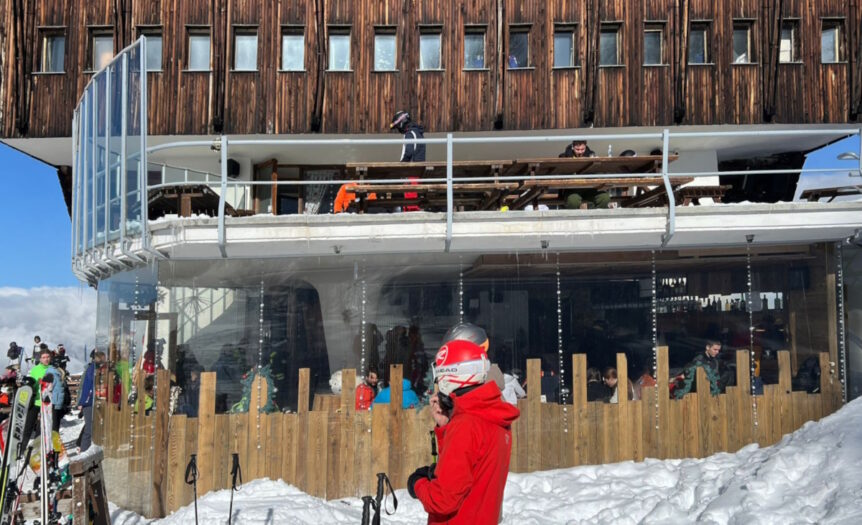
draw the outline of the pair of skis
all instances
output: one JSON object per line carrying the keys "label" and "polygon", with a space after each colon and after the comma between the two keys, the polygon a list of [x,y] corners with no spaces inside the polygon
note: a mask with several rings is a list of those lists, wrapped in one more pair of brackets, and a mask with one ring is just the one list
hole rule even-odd
{"label": "pair of skis", "polygon": [[[17,388],[10,417],[7,423],[7,430],[4,443],[3,458],[0,464],[0,516],[0,524],[7,525],[14,523],[16,516],[21,488],[19,484],[22,478],[28,462],[32,448],[28,447],[24,460],[20,461],[24,448],[29,442],[30,435],[32,431],[34,413],[30,410],[33,398],[33,388],[27,384]],[[14,476],[12,480],[13,466],[15,467]]]}

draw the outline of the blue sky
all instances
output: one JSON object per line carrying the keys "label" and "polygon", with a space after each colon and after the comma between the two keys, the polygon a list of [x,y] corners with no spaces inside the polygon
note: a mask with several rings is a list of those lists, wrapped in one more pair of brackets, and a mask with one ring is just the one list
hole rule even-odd
{"label": "blue sky", "polygon": [[[811,153],[807,157],[795,196],[797,200],[802,191],[809,188],[822,188],[841,187],[853,185],[862,185],[862,177],[857,176],[849,177],[848,173],[858,171],[859,163],[855,160],[837,160],[838,155],[847,152],[852,152],[859,155],[860,149],[860,137],[856,135],[839,141]],[[823,173],[816,170],[825,168],[829,169],[838,168],[847,169],[847,172],[831,172]]]}
{"label": "blue sky", "polygon": [[79,282],[71,272],[70,253],[70,220],[55,169],[0,143],[0,177],[4,190],[0,193],[0,244],[4,252],[0,286],[27,288],[46,286],[54,287],[77,286]]}

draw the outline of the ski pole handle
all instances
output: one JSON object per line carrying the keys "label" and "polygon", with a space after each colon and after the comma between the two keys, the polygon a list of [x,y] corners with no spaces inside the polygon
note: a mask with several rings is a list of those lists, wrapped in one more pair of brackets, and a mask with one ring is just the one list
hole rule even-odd
{"label": "ski pole handle", "polygon": [[185,482],[190,485],[195,484],[195,486],[198,476],[198,470],[196,464],[196,454],[191,454],[190,460],[187,466],[185,474]]}
{"label": "ski pole handle", "polygon": [[363,509],[361,521],[361,525],[370,525],[370,513],[373,507],[375,509],[375,504],[374,499],[370,496],[362,496],[363,505]]}
{"label": "ski pole handle", "polygon": [[239,486],[243,485],[242,484],[242,476],[238,453],[232,453],[232,466],[231,471],[232,483],[231,490],[238,490],[237,480],[239,480]]}

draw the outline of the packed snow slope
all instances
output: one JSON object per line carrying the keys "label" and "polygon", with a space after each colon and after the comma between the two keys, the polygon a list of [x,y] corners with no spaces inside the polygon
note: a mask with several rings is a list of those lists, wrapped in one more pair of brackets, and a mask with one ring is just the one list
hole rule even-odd
{"label": "packed snow slope", "polygon": [[[862,397],[819,422],[810,422],[772,447],[762,448],[752,444],[733,454],[721,453],[705,459],[653,460],[584,467],[509,476],[504,499],[503,524],[545,524],[610,523],[633,524],[637,523],[778,524],[824,523],[853,525],[862,523]],[[361,500],[354,498],[325,502],[280,481],[258,480],[246,484],[235,494],[233,518],[234,524],[359,524],[361,516]],[[230,491],[221,491],[204,496],[199,503],[199,523],[226,523]],[[382,524],[423,524],[427,518],[420,503],[410,498],[406,490],[398,490],[399,510],[392,516],[383,516]],[[153,524],[172,525],[194,523],[194,507],[190,505]],[[112,523],[120,525],[142,525],[150,522],[132,513],[115,510]]]}

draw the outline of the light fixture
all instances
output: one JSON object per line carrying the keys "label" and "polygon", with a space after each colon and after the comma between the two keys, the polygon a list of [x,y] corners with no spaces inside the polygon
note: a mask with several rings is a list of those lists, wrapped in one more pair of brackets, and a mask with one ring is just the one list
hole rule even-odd
{"label": "light fixture", "polygon": [[846,152],[839,154],[837,157],[838,160],[854,160],[859,161],[860,159],[859,155],[857,153],[851,152]]}

